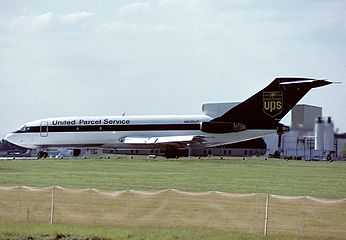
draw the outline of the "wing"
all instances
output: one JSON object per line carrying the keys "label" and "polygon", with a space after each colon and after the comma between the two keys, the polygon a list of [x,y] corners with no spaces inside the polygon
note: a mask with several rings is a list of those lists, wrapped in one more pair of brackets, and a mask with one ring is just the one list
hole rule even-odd
{"label": "wing", "polygon": [[191,145],[200,144],[205,141],[203,136],[187,135],[183,135],[185,136],[168,136],[146,137],[125,137],[119,140],[123,143],[130,145],[146,145],[150,146],[155,145],[173,146],[178,147],[185,147],[189,144]]}

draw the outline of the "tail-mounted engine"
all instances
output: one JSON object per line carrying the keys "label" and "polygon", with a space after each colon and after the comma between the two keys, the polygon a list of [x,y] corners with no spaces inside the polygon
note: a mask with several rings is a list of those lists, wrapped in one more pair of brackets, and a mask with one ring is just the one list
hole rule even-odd
{"label": "tail-mounted engine", "polygon": [[202,132],[211,133],[226,133],[237,132],[242,131],[246,129],[246,125],[238,123],[224,122],[201,122],[200,124],[200,128]]}

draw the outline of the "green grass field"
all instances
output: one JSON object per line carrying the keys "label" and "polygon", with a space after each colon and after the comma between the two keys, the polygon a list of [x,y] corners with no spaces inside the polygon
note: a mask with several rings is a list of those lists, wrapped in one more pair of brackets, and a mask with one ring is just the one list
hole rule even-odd
{"label": "green grass field", "polygon": [[[174,188],[179,190],[195,192],[216,191],[238,193],[267,193],[292,196],[303,195],[333,199],[346,198],[346,162],[321,162],[287,161],[275,159],[269,159],[249,158],[244,160],[239,158],[229,158],[221,160],[214,158],[203,159],[187,158],[168,160],[161,158],[154,160],[148,160],[144,157],[136,157],[132,159],[128,158],[114,159],[73,159],[55,160],[57,159],[0,161],[0,186],[32,186],[36,187],[61,186],[68,188],[94,188],[113,191],[132,189],[137,190],[158,190]],[[37,239],[54,239],[58,234],[81,237],[99,236],[104,238],[121,239],[294,239],[298,238],[287,233],[282,236],[276,235],[266,238],[256,235],[238,233],[219,230],[191,228],[171,228],[167,229],[140,227],[109,227],[74,225],[22,224],[0,221],[0,239],[21,239],[27,236],[33,236]],[[341,222],[338,218],[334,221]],[[310,238],[304,235],[304,239]]]}
{"label": "green grass field", "polygon": [[238,158],[222,159],[190,159],[184,158],[176,160],[160,159],[147,161],[144,157],[131,159],[71,159],[57,160],[53,159],[39,160],[28,160],[0,161],[0,186],[15,186],[19,185],[39,187],[54,186],[61,186],[69,188],[93,188],[116,191],[129,189],[138,190],[157,190],[173,188],[181,190],[197,192],[214,190],[223,192],[244,193],[266,193],[288,195],[304,195],[327,198],[346,198],[346,162],[317,162],[270,160],[251,158],[244,160]]}
{"label": "green grass field", "polygon": [[[292,240],[297,239],[296,237],[284,236],[271,236],[267,237],[255,236],[250,234],[232,233],[221,231],[197,229],[174,229],[136,228],[132,227],[128,228],[122,227],[96,227],[81,225],[59,225],[37,224],[22,224],[4,223],[0,225],[0,239],[29,239],[29,237],[36,239],[48,240],[49,239],[59,239],[59,237],[64,237],[67,239],[84,239],[88,238],[91,240],[96,236],[102,239],[111,239],[120,240],[124,239],[139,240],[159,239],[162,240],[199,240],[203,239],[224,240],[258,240],[262,239],[269,240]],[[312,239],[316,240],[316,238],[305,237],[306,240]]]}

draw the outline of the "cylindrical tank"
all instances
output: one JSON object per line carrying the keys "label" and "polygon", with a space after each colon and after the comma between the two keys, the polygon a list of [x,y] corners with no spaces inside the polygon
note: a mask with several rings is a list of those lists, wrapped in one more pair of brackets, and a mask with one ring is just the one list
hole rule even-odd
{"label": "cylindrical tank", "polygon": [[331,119],[331,117],[328,117],[325,122],[324,127],[324,150],[330,152],[330,151],[334,151],[334,125]]}
{"label": "cylindrical tank", "polygon": [[322,117],[317,117],[315,121],[315,150],[324,151],[324,119],[323,121]]}

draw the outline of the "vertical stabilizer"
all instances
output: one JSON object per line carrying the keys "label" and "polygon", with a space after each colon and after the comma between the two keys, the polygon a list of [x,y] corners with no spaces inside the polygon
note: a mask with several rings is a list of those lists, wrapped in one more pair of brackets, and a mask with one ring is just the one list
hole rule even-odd
{"label": "vertical stabilizer", "polygon": [[324,80],[319,80],[308,78],[302,78],[298,77],[290,78],[287,77],[283,78],[277,78],[266,87],[251,97],[239,104],[222,115],[212,120],[212,122],[230,122],[234,123],[245,124],[247,129],[276,129],[280,121],[298,102],[310,89],[330,84],[331,82]]}

